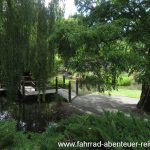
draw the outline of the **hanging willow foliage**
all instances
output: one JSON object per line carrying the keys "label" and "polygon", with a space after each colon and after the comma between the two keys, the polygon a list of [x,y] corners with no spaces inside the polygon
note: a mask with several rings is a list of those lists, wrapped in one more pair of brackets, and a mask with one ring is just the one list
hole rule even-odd
{"label": "hanging willow foliage", "polygon": [[48,77],[48,56],[47,39],[47,12],[44,6],[44,3],[43,3],[39,1],[38,3],[37,26],[37,40],[36,49],[35,62],[35,66],[34,73],[35,77],[38,82],[37,83],[39,91],[40,93],[41,89],[43,93],[45,91],[45,87]]}
{"label": "hanging willow foliage", "polygon": [[55,47],[55,42],[52,37],[54,32],[56,29],[56,21],[64,15],[64,10],[62,9],[60,9],[59,4],[60,1],[58,0],[52,0],[48,7],[48,32],[50,36],[48,36],[48,49],[50,53],[49,54],[49,68],[51,68],[51,71],[49,73],[49,77],[52,77],[55,73],[55,49],[56,45]]}
{"label": "hanging willow foliage", "polygon": [[4,16],[3,11],[3,1],[0,1],[0,83],[3,83],[1,82],[2,80],[2,55],[3,41],[3,36],[4,32],[3,23],[3,17],[4,19],[3,14]]}
{"label": "hanging willow foliage", "polygon": [[22,33],[24,25],[23,22],[22,18],[20,14],[20,5],[18,5],[22,3],[17,3],[14,1],[6,0],[6,3],[4,3],[5,7],[5,14],[6,20],[4,23],[5,32],[4,43],[4,47],[2,52],[3,58],[2,64],[3,66],[4,80],[8,91],[8,95],[12,97],[14,97],[17,93],[17,89],[19,86],[20,77],[21,77],[23,69],[22,62],[22,51],[23,37],[23,33]]}
{"label": "hanging willow foliage", "polygon": [[[48,75],[52,72],[52,67],[53,61],[54,53],[51,46],[49,44],[48,36],[53,32],[53,28],[51,29],[49,28],[54,26],[55,22],[55,15],[51,15],[49,8],[46,8],[43,0],[1,0],[0,3],[0,84],[4,83],[6,87],[8,92],[8,96],[12,99],[16,96],[22,80],[22,76],[23,76],[25,72],[31,72],[38,86],[38,90],[44,92],[46,88],[46,83],[48,79]],[[53,6],[51,9],[55,9]]]}

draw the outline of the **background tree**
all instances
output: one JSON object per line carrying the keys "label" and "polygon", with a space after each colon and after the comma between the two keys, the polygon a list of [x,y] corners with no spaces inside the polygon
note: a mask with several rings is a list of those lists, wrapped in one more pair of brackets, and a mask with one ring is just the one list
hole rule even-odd
{"label": "background tree", "polygon": [[[90,14],[87,16],[76,16],[67,20],[60,24],[57,31],[55,36],[57,43],[58,51],[62,58],[70,64],[66,67],[69,67],[79,74],[84,78],[84,83],[89,86],[94,86],[100,90],[98,91],[110,90],[115,87],[117,78],[122,71],[129,70],[124,66],[128,66],[128,61],[129,53],[126,40],[121,41],[122,35],[122,31],[116,22],[107,24],[104,22],[96,22],[96,21],[92,23],[92,20]],[[124,63],[121,62],[123,59]],[[94,5],[93,8],[94,11]]]}
{"label": "background tree", "polygon": [[56,25],[59,21],[64,15],[64,9],[62,8],[60,8],[59,3],[63,1],[57,0],[52,0],[48,7],[48,34],[49,32],[48,37],[48,48],[50,52],[49,55],[50,55],[49,59],[50,57],[49,64],[49,68],[51,68],[49,73],[49,77],[52,77],[57,74],[57,60],[55,59],[56,57],[56,52],[57,54],[55,47],[56,49],[56,43],[57,43],[54,39],[54,37],[53,39],[55,33],[57,29],[57,25]]}
{"label": "background tree", "polygon": [[64,62],[64,66],[67,67],[68,65],[69,60],[75,56],[76,50],[78,46],[79,48],[80,43],[79,39],[80,33],[82,26],[79,25],[77,20],[74,18],[72,18],[67,20],[61,19],[58,20],[56,25],[56,29],[54,33],[51,38],[51,40],[55,43],[55,47],[58,53],[63,60]]}

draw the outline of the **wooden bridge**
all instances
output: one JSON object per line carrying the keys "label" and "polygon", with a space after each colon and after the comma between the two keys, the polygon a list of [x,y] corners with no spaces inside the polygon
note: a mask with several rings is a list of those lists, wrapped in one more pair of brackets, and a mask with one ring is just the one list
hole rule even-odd
{"label": "wooden bridge", "polygon": [[[76,80],[76,92],[73,92],[71,88],[71,82],[70,80],[67,88],[63,88],[65,84],[65,77],[63,77],[63,85],[61,88],[59,85],[58,77],[56,77],[55,84],[56,85],[52,87],[48,87],[47,85],[45,92],[43,93],[41,90],[40,92],[38,91],[34,81],[23,81],[20,86],[19,92],[21,96],[24,101],[36,99],[39,97],[37,96],[42,96],[44,93],[46,99],[48,99],[52,97],[52,95],[57,94],[61,96],[63,98],[69,102],[78,95],[78,80]],[[0,88],[0,95],[1,95],[8,90],[4,88]]]}
{"label": "wooden bridge", "polygon": [[24,88],[25,90],[24,95],[21,89],[20,92],[24,100],[27,100],[34,99],[38,98],[39,94],[41,96],[44,94],[45,95],[46,99],[51,97],[52,95],[57,94],[59,95],[69,102],[71,102],[72,99],[76,97],[76,93],[71,91],[71,92],[70,94],[69,89],[67,89],[59,88],[56,92],[56,89],[49,89],[45,90],[45,91],[44,93],[42,92],[36,91],[34,87],[29,86],[25,86]]}

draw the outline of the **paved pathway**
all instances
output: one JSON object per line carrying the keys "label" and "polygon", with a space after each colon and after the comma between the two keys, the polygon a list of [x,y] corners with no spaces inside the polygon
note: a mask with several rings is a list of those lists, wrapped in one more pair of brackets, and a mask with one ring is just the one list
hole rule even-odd
{"label": "paved pathway", "polygon": [[95,114],[101,114],[104,110],[106,111],[110,111],[117,112],[115,111],[131,112],[131,111],[136,109],[136,104],[137,104],[139,100],[134,98],[130,98],[121,96],[104,96],[95,94],[92,94],[84,96],[79,96],[73,99],[71,104],[72,106],[73,107],[79,110],[90,114],[94,113]]}

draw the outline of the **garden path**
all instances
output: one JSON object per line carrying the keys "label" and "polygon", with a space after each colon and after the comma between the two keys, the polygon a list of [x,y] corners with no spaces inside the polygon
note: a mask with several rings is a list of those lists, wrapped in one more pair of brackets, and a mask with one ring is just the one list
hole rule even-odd
{"label": "garden path", "polygon": [[81,111],[85,112],[89,114],[100,114],[104,111],[109,111],[114,112],[119,111],[126,112],[130,112],[136,110],[136,106],[139,100],[134,98],[125,97],[121,96],[104,96],[97,94],[89,94],[91,95],[80,96],[76,97],[73,99],[71,104],[72,106],[73,107]]}

